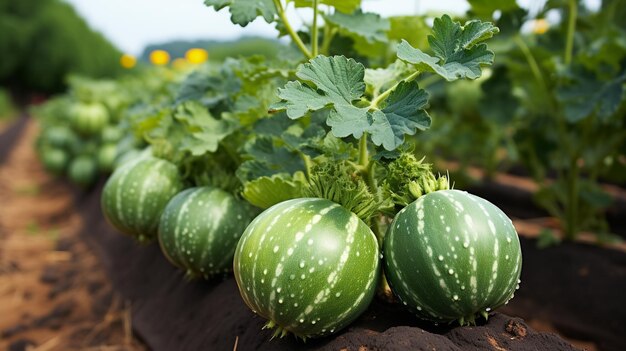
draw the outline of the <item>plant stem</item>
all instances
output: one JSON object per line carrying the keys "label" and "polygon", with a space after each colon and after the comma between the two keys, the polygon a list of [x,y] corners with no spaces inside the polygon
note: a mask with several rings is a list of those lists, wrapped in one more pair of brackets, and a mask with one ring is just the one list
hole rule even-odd
{"label": "plant stem", "polygon": [[285,8],[282,5],[281,0],[273,0],[278,14],[286,29],[293,41],[300,50],[306,57],[308,60],[314,57],[302,41],[301,39],[293,29],[286,16]]}
{"label": "plant stem", "polygon": [[374,194],[378,194],[378,186],[376,181],[375,172],[375,162],[371,162],[367,145],[368,145],[367,140],[368,135],[365,132],[359,140],[359,153],[358,164],[357,168],[359,172],[365,181],[370,191]]}
{"label": "plant stem", "polygon": [[372,101],[370,105],[370,109],[373,109],[378,108],[379,104],[383,101],[398,87],[401,82],[406,81],[404,82],[409,82],[413,80],[418,77],[421,72],[417,71],[396,83],[390,88],[385,91],[379,95]]}
{"label": "plant stem", "polygon": [[369,158],[367,146],[367,133],[363,133],[362,137],[360,138],[359,145],[359,153],[358,164],[364,168],[365,169],[366,169],[369,163]]}
{"label": "plant stem", "polygon": [[373,216],[371,220],[372,222],[370,226],[370,227],[372,231],[375,235],[378,241],[379,247],[382,248],[384,236],[381,230],[379,216]]}
{"label": "plant stem", "polygon": [[576,23],[577,18],[578,6],[577,0],[569,0],[569,7],[570,12],[568,22],[566,42],[565,50],[564,55],[564,62],[566,65],[570,65],[572,60],[573,50],[573,46]]}
{"label": "plant stem", "polygon": [[576,236],[578,230],[577,220],[578,222],[578,184],[579,170],[576,157],[571,157],[570,163],[566,181],[567,187],[567,198],[569,203],[567,204],[566,215],[565,238],[572,241]]}
{"label": "plant stem", "polygon": [[[566,175],[567,199],[566,210],[566,216],[565,237],[570,240],[574,239],[578,230],[577,225],[578,217],[578,186],[579,168],[577,163],[578,159],[578,153],[568,140],[569,162],[569,168],[565,171]],[[568,4],[570,12],[568,21],[566,41],[564,56],[564,63],[569,66],[572,61],[574,37],[577,18],[578,5],[577,0],[569,0]],[[567,138],[567,129],[565,119],[562,114],[559,119],[559,129],[561,134]]]}
{"label": "plant stem", "polygon": [[324,37],[322,43],[321,49],[320,50],[323,54],[328,56],[330,53],[330,46],[333,38],[336,34],[338,30],[337,28],[331,28],[327,22],[324,26]]}
{"label": "plant stem", "polygon": [[312,160],[311,160],[310,156],[307,155],[301,152],[299,152],[300,156],[303,161],[305,168],[306,176],[309,181],[311,178],[312,172],[311,174],[311,169],[313,166]]}
{"label": "plant stem", "polygon": [[315,57],[318,55],[318,45],[319,47],[318,40],[318,4],[319,0],[313,0],[313,13],[312,34],[312,56]]}
{"label": "plant stem", "polygon": [[[546,97],[550,96],[547,84],[544,79],[538,64],[530,49],[522,37],[519,34],[514,36],[514,40],[522,52],[531,70],[531,72],[536,81],[537,81]],[[555,107],[551,106],[553,109]]]}

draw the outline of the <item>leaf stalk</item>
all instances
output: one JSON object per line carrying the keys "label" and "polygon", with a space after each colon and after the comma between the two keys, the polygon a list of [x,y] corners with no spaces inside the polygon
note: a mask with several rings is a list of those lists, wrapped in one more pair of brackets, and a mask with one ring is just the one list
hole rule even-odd
{"label": "leaf stalk", "polygon": [[413,81],[415,79],[419,76],[421,72],[417,71],[403,79],[399,81],[390,88],[385,91],[379,95],[374,99],[372,101],[370,105],[370,109],[377,109],[382,101],[383,101],[398,87],[400,83],[404,81],[407,82]]}
{"label": "leaf stalk", "polygon": [[575,30],[578,13],[578,5],[577,0],[569,0],[569,4],[570,12],[568,22],[566,42],[565,50],[564,55],[564,62],[566,65],[570,65],[572,60],[573,50],[573,46]]}
{"label": "leaf stalk", "polygon": [[312,56],[315,57],[318,55],[318,49],[319,45],[318,40],[318,10],[319,0],[314,0],[313,3],[313,11],[312,34],[312,44],[311,42],[312,50]]}
{"label": "leaf stalk", "polygon": [[369,164],[369,156],[367,146],[367,133],[364,133],[360,139],[359,142],[359,153],[358,164],[364,168],[362,169],[366,169],[368,164]]}
{"label": "leaf stalk", "polygon": [[285,28],[295,44],[306,57],[308,60],[314,57],[312,54],[302,41],[301,39],[294,30],[289,21],[286,15],[285,9],[282,4],[280,0],[273,0],[278,14]]}

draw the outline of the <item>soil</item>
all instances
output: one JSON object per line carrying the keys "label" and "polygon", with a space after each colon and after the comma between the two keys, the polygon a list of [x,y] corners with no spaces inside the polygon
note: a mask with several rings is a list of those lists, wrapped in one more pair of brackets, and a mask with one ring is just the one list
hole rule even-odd
{"label": "soil", "polygon": [[145,348],[132,336],[130,325],[130,305],[113,290],[105,272],[97,259],[78,236],[78,232],[83,228],[83,222],[74,207],[73,189],[67,184],[51,177],[44,172],[36,158],[33,148],[34,137],[37,133],[36,126],[24,116],[0,135],[0,194],[0,311],[0,350],[81,350],[96,349],[119,350],[141,350]]}
{"label": "soil", "polygon": [[626,291],[626,252],[587,244],[564,242],[559,245],[542,249],[538,248],[535,240],[521,237],[523,255],[522,284],[515,297],[508,306],[500,311],[526,318],[532,326],[534,321],[547,321],[564,336],[593,342],[599,350],[626,350],[626,303],[624,303],[624,291]]}

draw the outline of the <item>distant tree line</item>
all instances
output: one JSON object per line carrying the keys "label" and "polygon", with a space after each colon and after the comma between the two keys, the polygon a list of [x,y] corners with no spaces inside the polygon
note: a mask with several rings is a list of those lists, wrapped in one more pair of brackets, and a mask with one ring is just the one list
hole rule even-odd
{"label": "distant tree line", "polygon": [[65,80],[68,74],[79,74],[91,77],[110,77],[120,72],[119,60],[121,53],[106,39],[99,33],[91,29],[70,5],[58,0],[0,0],[0,84],[18,95],[37,93],[53,93],[61,91],[65,88]]}
{"label": "distant tree line", "polygon": [[284,48],[285,46],[275,39],[270,39],[258,37],[243,37],[233,41],[206,40],[186,41],[173,41],[165,43],[148,45],[140,56],[140,60],[147,62],[151,51],[159,49],[167,51],[172,58],[184,57],[187,50],[194,48],[199,48],[206,49],[209,53],[209,59],[212,61],[222,61],[229,57],[260,55],[268,57],[274,57],[279,50]]}

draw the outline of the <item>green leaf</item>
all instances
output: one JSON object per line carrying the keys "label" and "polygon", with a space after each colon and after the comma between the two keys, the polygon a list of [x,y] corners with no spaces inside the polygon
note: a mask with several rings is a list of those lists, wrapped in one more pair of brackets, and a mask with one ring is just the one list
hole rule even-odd
{"label": "green leaf", "polygon": [[274,19],[276,14],[276,9],[272,0],[204,0],[205,5],[214,7],[215,10],[218,11],[228,6],[231,14],[231,21],[243,27],[247,26],[251,22],[261,15],[267,23],[271,23]]}
{"label": "green leaf", "polygon": [[265,105],[263,99],[256,96],[245,94],[243,94],[238,96],[232,107],[230,112],[222,112],[222,118],[227,119],[236,120],[243,126],[247,126],[252,124],[263,117],[267,116],[267,105]]}
{"label": "green leaf", "polygon": [[598,80],[593,75],[585,74],[581,74],[573,85],[559,89],[557,97],[563,103],[566,119],[571,123],[575,123],[595,113],[601,120],[606,121],[616,112],[623,102],[624,90],[624,84],[626,81],[626,73],[607,82]]}
{"label": "green leaf", "polygon": [[282,174],[291,175],[298,171],[304,170],[304,164],[298,153],[276,144],[274,138],[266,137],[258,137],[246,145],[245,149],[247,156],[250,160],[243,162],[237,171],[237,176],[243,183],[264,176],[272,176],[276,174]]}
{"label": "green leaf", "polygon": [[293,124],[293,120],[289,119],[285,113],[278,113],[266,118],[262,119],[256,122],[253,128],[255,134],[262,136],[278,137],[288,128]]}
{"label": "green leaf", "polygon": [[419,88],[416,82],[408,82],[402,81],[394,90],[385,102],[385,106],[382,110],[374,111],[373,115],[373,122],[369,132],[371,134],[372,140],[376,145],[381,145],[387,150],[393,150],[400,146],[404,141],[404,134],[413,135],[417,129],[424,130],[429,128],[431,124],[431,118],[424,109],[428,103],[428,95],[424,90]]}
{"label": "green leaf", "polygon": [[[337,10],[344,13],[348,14],[352,13],[359,8],[361,4],[361,0],[320,0],[319,3],[321,4],[333,6]],[[298,7],[312,7],[313,3],[313,0],[293,0],[297,8]]]}
{"label": "green leaf", "polygon": [[345,14],[340,12],[336,12],[330,15],[324,17],[327,22],[338,27],[343,34],[352,37],[361,38],[370,43],[387,41],[386,33],[390,28],[390,23],[388,19],[383,18],[379,15],[374,13],[364,13],[360,10],[359,10],[351,14]]}
{"label": "green leaf", "polygon": [[496,10],[500,10],[502,12],[506,12],[514,10],[518,8],[518,6],[515,0],[468,0],[471,6],[472,13],[490,18]]}
{"label": "green leaf", "polygon": [[430,27],[426,24],[425,17],[421,16],[396,16],[389,18],[390,24],[390,29],[388,33],[389,39],[399,41],[403,39],[410,43],[413,47],[424,48],[428,46],[427,36],[431,31]]}
{"label": "green leaf", "polygon": [[329,108],[329,113],[326,123],[335,137],[343,138],[351,135],[358,139],[365,133],[370,134],[374,144],[391,151],[403,143],[404,134],[414,134],[417,129],[424,130],[430,126],[431,120],[423,108],[427,105],[428,95],[414,83],[401,82],[382,103],[383,109],[376,106],[358,107],[353,104],[363,98],[365,90],[363,66],[355,61],[341,56],[330,57],[318,56],[300,67],[296,74],[303,81],[289,82],[278,94],[282,101],[272,106],[273,111],[286,110],[289,117],[294,119],[303,117],[309,112]]}
{"label": "green leaf", "polygon": [[176,103],[179,104],[188,101],[198,101],[210,108],[229,98],[229,96],[237,92],[241,89],[241,82],[228,67],[222,67],[218,72],[214,72],[206,70],[198,70],[193,72],[183,81],[178,90],[176,96]]}
{"label": "green leaf", "polygon": [[298,125],[296,125],[282,133],[281,138],[289,149],[292,150],[301,152],[313,158],[320,155],[321,151],[320,144],[326,133],[322,126],[316,124],[312,124],[304,129]]}
{"label": "green leaf", "polygon": [[505,127],[509,124],[514,117],[516,111],[519,106],[519,102],[517,98],[513,93],[513,84],[508,74],[508,69],[504,66],[497,66],[488,80],[481,84],[481,88],[484,93],[480,100],[480,107],[481,115],[500,126]]}
{"label": "green leaf", "polygon": [[407,75],[411,67],[402,61],[398,60],[386,68],[370,69],[365,69],[364,80],[367,86],[367,91],[373,95],[377,95],[384,90],[391,87],[403,77]]}
{"label": "green leaf", "polygon": [[251,204],[262,209],[268,208],[280,202],[290,199],[302,197],[302,190],[306,185],[306,179],[303,172],[296,172],[293,177],[290,177],[282,175],[264,176],[245,183],[242,193],[242,196]]}
{"label": "green leaf", "polygon": [[331,157],[335,160],[341,160],[356,159],[358,156],[358,150],[351,143],[347,143],[329,133],[325,137],[322,142],[320,146],[321,150],[325,155],[329,155]]}
{"label": "green leaf", "polygon": [[435,56],[431,56],[418,49],[414,48],[407,42],[403,40],[398,47],[398,58],[408,63],[415,65],[418,70],[436,73],[450,82],[461,78],[475,79],[481,76],[481,67],[492,64],[494,56],[493,52],[488,50],[486,44],[481,43],[500,31],[489,22],[470,21],[463,27],[457,22],[453,22],[449,16],[445,15],[434,20],[433,35],[429,36],[429,42]]}
{"label": "green leaf", "polygon": [[174,115],[175,119],[183,123],[188,131],[181,143],[181,150],[188,151],[195,156],[199,156],[209,152],[215,152],[218,148],[220,142],[238,128],[238,124],[231,120],[218,120],[211,116],[207,109],[198,103],[194,102],[186,102],[178,107]]}
{"label": "green leaf", "polygon": [[300,66],[296,74],[305,84],[298,81],[288,82],[285,87],[279,89],[278,95],[283,101],[274,104],[269,108],[274,111],[285,110],[290,118],[295,119],[303,117],[310,112],[316,111],[327,107],[331,109],[327,123],[332,129],[333,134],[338,137],[345,137],[351,135],[359,139],[369,127],[367,108],[359,108],[352,104],[362,97],[365,91],[364,76],[364,69],[363,65],[343,56],[326,57],[319,56]]}

